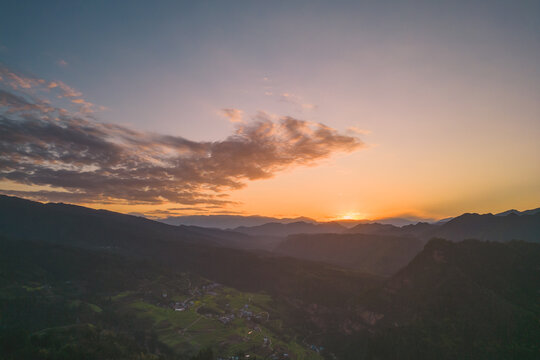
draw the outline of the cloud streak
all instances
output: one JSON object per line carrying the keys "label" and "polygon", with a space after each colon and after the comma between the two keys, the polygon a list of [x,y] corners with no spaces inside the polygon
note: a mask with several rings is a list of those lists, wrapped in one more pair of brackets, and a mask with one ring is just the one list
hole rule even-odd
{"label": "cloud streak", "polygon": [[[83,99],[83,94],[79,91],[61,81],[47,81],[43,79],[32,76],[18,74],[0,63],[0,83],[4,89],[21,93],[31,98],[36,102],[44,102],[36,99],[36,97],[47,95],[57,99],[69,99],[78,111],[83,114],[88,115],[93,113],[97,110],[102,110],[106,109]],[[50,104],[50,101],[45,101],[45,103]]]}
{"label": "cloud streak", "polygon": [[317,106],[313,104],[305,102],[299,96],[290,93],[284,92],[279,95],[279,100],[282,102],[288,103],[293,105],[299,109],[302,110],[313,110],[317,108]]}
{"label": "cloud streak", "polygon": [[39,200],[79,203],[105,203],[156,204],[169,202],[192,206],[225,206],[231,202],[226,195],[232,190],[242,188],[248,181],[269,178],[288,168],[305,165],[312,165],[339,152],[352,152],[364,146],[358,137],[343,134],[323,124],[309,122],[289,117],[282,117],[275,121],[268,114],[260,113],[249,122],[236,123],[234,132],[224,140],[211,142],[195,142],[176,136],[137,131],[120,125],[98,122],[50,105],[45,101],[38,101],[3,90],[0,93],[0,179],[27,185],[51,186],[59,191],[1,191],[5,193],[33,198]]}

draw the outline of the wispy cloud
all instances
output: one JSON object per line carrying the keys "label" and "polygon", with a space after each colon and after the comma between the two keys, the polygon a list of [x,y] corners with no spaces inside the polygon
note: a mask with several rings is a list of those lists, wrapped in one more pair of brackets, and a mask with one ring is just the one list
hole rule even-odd
{"label": "wispy cloud", "polygon": [[68,66],[68,62],[63,59],[58,59],[56,62],[57,65],[61,67],[65,67]]}
{"label": "wispy cloud", "polygon": [[276,120],[262,112],[248,122],[237,122],[233,133],[222,141],[198,142],[176,136],[137,131],[120,125],[98,122],[67,110],[49,105],[47,101],[17,95],[3,89],[0,93],[0,178],[28,185],[49,185],[59,191],[1,191],[11,194],[49,201],[144,204],[177,203],[191,207],[200,205],[220,207],[230,203],[226,195],[232,190],[241,188],[250,180],[269,178],[287,168],[314,164],[338,152],[351,152],[364,146],[358,137],[343,134],[327,126],[285,116]]}
{"label": "wispy cloud", "polygon": [[[175,212],[180,211],[208,211],[207,208],[208,207],[179,207],[175,208],[169,208],[166,210]],[[216,208],[220,208],[219,206]]]}
{"label": "wispy cloud", "polygon": [[367,135],[371,134],[371,131],[369,130],[363,129],[355,126],[351,126],[346,129],[347,133],[357,135]]}
{"label": "wispy cloud", "polygon": [[233,108],[227,108],[222,110],[224,114],[229,120],[231,122],[235,123],[242,122],[243,120],[243,116],[244,112],[242,110]]}
{"label": "wispy cloud", "polygon": [[60,93],[56,96],[60,98],[63,97],[81,97],[82,93],[81,92],[76,90],[64,83],[60,81],[53,81],[48,83],[47,88],[50,89],[54,89],[56,88],[60,90]]}
{"label": "wispy cloud", "polygon": [[309,103],[304,101],[300,96],[286,92],[279,94],[279,100],[293,105],[299,109],[302,110],[313,110],[317,108],[318,107],[314,104]]}
{"label": "wispy cloud", "polygon": [[45,85],[46,81],[42,79],[31,77],[23,76],[10,70],[6,67],[0,64],[0,80],[5,84],[15,90],[22,89],[29,89]]}
{"label": "wispy cloud", "polygon": [[21,74],[11,70],[0,63],[0,89],[8,90],[16,93],[17,95],[32,99],[34,102],[51,103],[51,101],[40,99],[47,96],[53,99],[70,99],[72,103],[76,106],[75,110],[87,115],[93,113],[98,110],[104,110],[104,107],[99,107],[88,101],[83,98],[83,94],[79,91],[61,81],[55,80],[51,81],[47,81],[43,79],[32,76]]}
{"label": "wispy cloud", "polygon": [[314,104],[307,101],[301,96],[290,92],[277,89],[272,85],[269,77],[264,77],[263,80],[266,83],[264,87],[264,95],[275,99],[280,102],[289,104],[293,106],[295,110],[304,111],[309,111],[317,109],[317,105]]}

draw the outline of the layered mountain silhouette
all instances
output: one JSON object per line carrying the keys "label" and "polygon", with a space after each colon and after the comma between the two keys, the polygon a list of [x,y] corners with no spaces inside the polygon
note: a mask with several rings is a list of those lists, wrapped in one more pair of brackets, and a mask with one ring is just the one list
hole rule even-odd
{"label": "layered mountain silhouette", "polygon": [[371,224],[359,224],[346,232],[355,233],[401,236],[412,236],[427,240],[434,237],[443,238],[454,241],[461,241],[467,239],[474,239],[494,241],[502,241],[519,240],[535,242],[540,242],[540,212],[533,211],[529,212],[524,212],[520,215],[510,212],[506,215],[480,214],[464,214],[441,224],[441,223],[434,224],[422,223],[400,227],[396,227],[391,225]]}
{"label": "layered mountain silhouette", "polygon": [[275,222],[285,224],[302,221],[303,222],[312,223],[316,223],[316,221],[307,217],[289,218],[278,218],[262,216],[221,215],[186,215],[184,216],[170,216],[163,219],[158,219],[158,221],[171,225],[187,225],[225,229],[230,229],[240,227],[246,227],[259,226],[268,223]]}
{"label": "layered mountain silhouette", "polygon": [[[443,225],[417,224],[399,228],[380,224],[363,224],[365,233],[317,234],[292,234],[272,252],[255,250],[259,237],[237,232],[191,226],[173,226],[133,216],[63,204],[43,204],[2,195],[0,203],[0,303],[4,311],[0,321],[0,350],[11,358],[30,358],[45,351],[91,353],[96,349],[110,357],[122,350],[126,358],[155,353],[157,347],[163,359],[176,359],[167,344],[158,342],[145,323],[134,323],[132,318],[116,315],[115,299],[133,291],[140,295],[132,299],[140,306],[155,306],[140,299],[142,288],[174,282],[185,272],[244,291],[261,292],[273,298],[272,313],[281,320],[264,324],[287,337],[299,340],[303,346],[315,346],[328,359],[537,359],[540,355],[540,307],[540,244],[534,243],[539,214],[502,216],[466,214]],[[424,240],[432,230],[440,234],[444,231],[456,241],[438,239]],[[110,347],[103,347],[102,336],[114,336]],[[42,337],[52,328],[56,329],[54,339]],[[482,235],[484,240],[462,240],[475,234]],[[69,350],[56,344],[71,344]],[[85,302],[99,304],[98,310]],[[507,240],[520,237],[531,241]],[[30,349],[36,353],[26,353],[20,349]],[[163,327],[150,329],[159,332]]]}
{"label": "layered mountain silhouette", "polygon": [[[314,224],[325,224],[329,222],[319,222],[308,217],[285,218],[281,218],[253,215],[248,216],[238,215],[182,215],[178,216],[169,216],[165,218],[155,219],[158,221],[172,225],[188,225],[226,229],[232,229],[240,227],[255,227],[269,223],[273,223],[288,224],[298,222],[302,222]],[[340,219],[331,221],[331,223],[338,224],[348,228],[360,224],[373,223],[388,224],[396,226],[402,226],[414,224],[421,222],[435,222],[435,220],[430,218],[424,218],[411,215],[400,217],[394,217],[382,218],[374,220],[366,220]],[[142,214],[133,214],[131,215],[142,216]]]}
{"label": "layered mountain silhouette", "polygon": [[339,233],[345,231],[345,227],[337,223],[311,223],[303,221],[287,223],[286,224],[273,222],[251,227],[238,227],[234,229],[234,231],[251,235],[268,235],[281,237],[285,237],[289,235],[302,233],[306,234],[317,233]]}
{"label": "layered mountain silhouette", "polygon": [[254,227],[242,227],[231,230],[180,225],[174,226],[140,217],[64,204],[45,204],[8,196],[0,196],[0,235],[11,236],[83,247],[116,249],[144,254],[154,242],[239,249],[272,251],[277,255],[324,262],[338,266],[384,276],[392,275],[421,251],[423,245],[431,238],[444,238],[455,242],[473,238],[486,241],[500,241],[521,240],[540,243],[540,211],[523,212],[521,216],[511,212],[507,215],[492,215],[464,214],[440,225],[423,223],[399,227],[388,224],[361,224],[349,229],[337,223],[322,223],[294,222],[287,224],[269,223]]}
{"label": "layered mountain silhouette", "polygon": [[286,240],[280,243],[276,249],[278,253],[299,258],[321,261],[345,267],[381,275],[390,275],[408,263],[417,254],[421,251],[424,244],[432,238],[442,238],[454,241],[462,241],[468,239],[503,242],[514,240],[520,240],[532,242],[540,242],[540,212],[523,212],[521,216],[511,212],[506,215],[491,215],[465,214],[441,224],[420,223],[399,227],[388,224],[369,223],[357,225],[338,234],[297,234],[288,236]]}

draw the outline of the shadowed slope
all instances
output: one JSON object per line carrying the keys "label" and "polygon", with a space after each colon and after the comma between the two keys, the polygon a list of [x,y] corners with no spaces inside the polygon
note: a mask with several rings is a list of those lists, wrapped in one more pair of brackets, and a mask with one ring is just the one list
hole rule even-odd
{"label": "shadowed slope", "polygon": [[95,210],[79,206],[57,203],[44,204],[14,197],[0,195],[0,234],[24,238],[32,240],[39,240],[88,247],[107,247],[111,248],[122,247],[128,248],[135,243],[151,245],[151,241],[167,241],[197,244],[203,244],[239,248],[258,248],[258,237],[252,237],[244,234],[216,229],[207,229],[184,226],[173,226],[139,217],[121,214],[104,210]]}
{"label": "shadowed slope", "polygon": [[276,250],[277,253],[294,257],[325,262],[362,271],[386,276],[391,275],[407,264],[423,247],[424,241],[416,238],[406,237],[385,236],[368,234],[298,234],[289,236],[286,241],[280,244]]}

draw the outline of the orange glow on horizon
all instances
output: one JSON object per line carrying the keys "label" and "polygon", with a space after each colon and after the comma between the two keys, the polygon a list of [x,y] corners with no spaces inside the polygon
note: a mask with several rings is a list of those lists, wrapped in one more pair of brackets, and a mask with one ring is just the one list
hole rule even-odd
{"label": "orange glow on horizon", "polygon": [[348,212],[344,214],[336,217],[334,220],[366,220],[367,218],[366,214],[361,213],[357,212]]}

